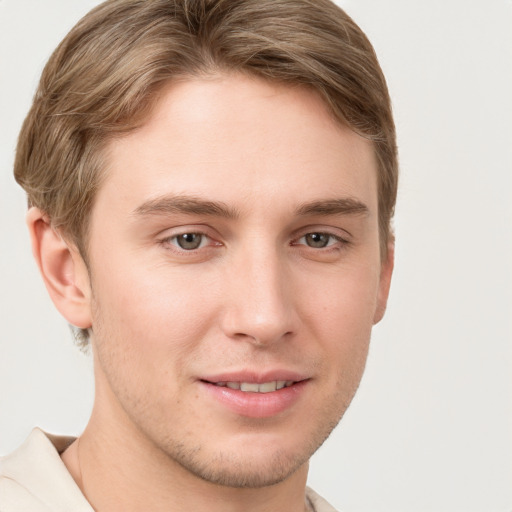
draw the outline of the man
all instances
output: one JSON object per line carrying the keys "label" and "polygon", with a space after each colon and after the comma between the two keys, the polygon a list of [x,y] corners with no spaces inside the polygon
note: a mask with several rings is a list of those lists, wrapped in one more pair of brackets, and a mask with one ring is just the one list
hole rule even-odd
{"label": "man", "polygon": [[14,175],[27,192],[30,206],[27,218],[34,254],[52,301],[84,343],[91,343],[95,370],[95,405],[88,425],[79,439],[59,438],[35,430],[24,446],[1,462],[0,510],[192,511],[232,510],[327,511],[333,508],[306,486],[308,461],[342,417],[356,390],[364,368],[372,326],[384,315],[393,264],[393,237],[390,227],[396,195],[397,165],[394,128],[386,85],[370,43],[348,16],[327,0],[145,0],[111,0],[94,9],[69,33],[48,62],[19,139]]}

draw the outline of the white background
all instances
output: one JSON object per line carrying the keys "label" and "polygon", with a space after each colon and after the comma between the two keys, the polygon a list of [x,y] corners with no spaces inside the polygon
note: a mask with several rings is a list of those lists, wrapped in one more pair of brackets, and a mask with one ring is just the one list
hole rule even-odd
{"label": "white background", "polygon": [[[340,2],[371,38],[389,81],[398,129],[402,175],[396,221],[397,243],[396,269],[387,318],[375,329],[366,374],[354,403],[337,430],[312,461],[310,484],[343,511],[402,512],[512,512],[512,33],[512,2],[508,0],[387,0],[348,0]],[[31,258],[24,222],[25,200],[11,173],[16,137],[46,58],[72,25],[97,2],[90,0],[0,0],[0,453],[7,453],[21,443],[35,424],[55,433],[78,434],[85,425],[92,403],[91,361],[74,347],[66,325],[50,303]]]}

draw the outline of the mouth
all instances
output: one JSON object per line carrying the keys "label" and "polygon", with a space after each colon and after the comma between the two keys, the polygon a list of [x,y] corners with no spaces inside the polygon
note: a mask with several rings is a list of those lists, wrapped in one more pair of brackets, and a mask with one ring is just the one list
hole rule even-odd
{"label": "mouth", "polygon": [[262,383],[249,382],[233,381],[206,382],[210,384],[213,384],[218,387],[223,387],[249,393],[271,393],[292,386],[297,381],[289,380],[276,380]]}
{"label": "mouth", "polygon": [[266,418],[280,414],[289,409],[307,393],[311,379],[291,372],[272,372],[280,375],[259,375],[242,373],[203,378],[199,380],[208,396],[213,397],[221,407],[241,416],[256,418]]}

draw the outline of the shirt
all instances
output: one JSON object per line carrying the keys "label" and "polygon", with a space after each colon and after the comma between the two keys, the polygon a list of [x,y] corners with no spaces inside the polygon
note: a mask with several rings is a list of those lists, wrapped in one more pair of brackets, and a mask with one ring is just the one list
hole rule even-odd
{"label": "shirt", "polygon": [[[37,428],[32,432],[24,444],[10,455],[0,458],[0,512],[94,512],[62,461],[60,455],[76,439],[72,437],[50,435]],[[306,496],[316,512],[337,512],[331,505],[311,489],[307,487]]]}

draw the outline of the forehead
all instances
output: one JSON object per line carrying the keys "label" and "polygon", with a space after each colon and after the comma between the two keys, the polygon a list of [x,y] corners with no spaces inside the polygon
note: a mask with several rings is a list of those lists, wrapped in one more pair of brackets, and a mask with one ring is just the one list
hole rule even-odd
{"label": "forehead", "polygon": [[104,197],[113,207],[136,208],[137,204],[165,194],[204,196],[232,204],[240,210],[258,205],[265,208],[273,206],[278,196],[282,205],[326,198],[330,195],[354,197],[368,204],[372,212],[376,205],[376,163],[372,144],[334,120],[325,104],[318,94],[304,87],[279,84],[241,75],[216,75],[172,83],[163,90],[147,122],[134,132],[110,142],[107,153],[108,166],[106,179],[98,195],[99,203]]}

